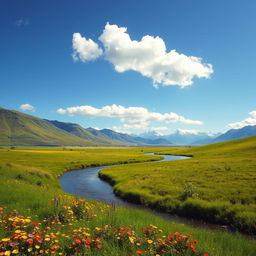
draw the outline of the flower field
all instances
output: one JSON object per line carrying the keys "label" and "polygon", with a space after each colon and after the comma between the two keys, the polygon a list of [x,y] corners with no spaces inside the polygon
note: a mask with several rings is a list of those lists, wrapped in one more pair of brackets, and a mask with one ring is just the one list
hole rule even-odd
{"label": "flower field", "polygon": [[[4,236],[0,241],[0,255],[92,255],[112,255],[107,244],[112,243],[121,251],[124,247],[128,255],[151,255],[159,256],[182,255],[180,256],[199,255],[208,256],[208,254],[202,253],[197,249],[198,241],[193,239],[191,234],[185,234],[177,232],[174,233],[170,232],[166,233],[152,224],[145,228],[141,228],[141,232],[138,233],[134,231],[132,226],[114,227],[107,225],[101,227],[87,228],[86,223],[91,221],[95,218],[97,218],[97,214],[94,213],[95,207],[100,207],[101,212],[107,211],[110,206],[97,204],[92,207],[83,200],[74,201],[69,205],[63,205],[59,206],[54,213],[38,222],[33,220],[30,216],[24,216],[15,211],[9,211],[5,207],[0,207],[0,227],[4,232]],[[73,228],[77,224],[83,220],[83,226],[78,228]]]}

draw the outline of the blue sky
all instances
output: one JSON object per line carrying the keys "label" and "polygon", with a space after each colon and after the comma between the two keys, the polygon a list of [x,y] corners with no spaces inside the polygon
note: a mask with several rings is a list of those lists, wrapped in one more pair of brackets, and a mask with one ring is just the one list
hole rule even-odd
{"label": "blue sky", "polygon": [[[20,110],[20,105],[29,104],[36,109],[24,105],[22,111],[44,118],[78,123],[85,127],[113,128],[117,130],[138,133],[148,130],[156,130],[162,133],[171,133],[177,129],[222,132],[232,127],[238,128],[246,124],[256,124],[256,105],[255,101],[256,89],[255,63],[256,57],[256,2],[252,0],[220,1],[191,0],[127,1],[87,1],[15,0],[11,1],[3,0],[0,4],[0,27],[1,31],[0,58],[1,71],[0,80],[0,106],[10,109]],[[132,40],[130,44],[121,44],[117,47],[116,37],[128,37]],[[161,58],[154,55],[162,47],[163,42],[167,50]],[[174,49],[178,54],[176,62],[170,64],[175,56],[168,55]],[[150,36],[145,44],[141,44],[141,39],[146,36]],[[152,84],[158,79],[158,88]],[[134,39],[139,46],[134,49]],[[94,57],[88,57],[87,53],[92,53]],[[118,67],[125,70],[118,73]],[[74,39],[74,33],[80,36]],[[194,60],[190,56],[201,58]],[[125,27],[127,32],[120,32]],[[76,61],[71,57],[76,54]],[[163,67],[165,60],[167,64]]]}

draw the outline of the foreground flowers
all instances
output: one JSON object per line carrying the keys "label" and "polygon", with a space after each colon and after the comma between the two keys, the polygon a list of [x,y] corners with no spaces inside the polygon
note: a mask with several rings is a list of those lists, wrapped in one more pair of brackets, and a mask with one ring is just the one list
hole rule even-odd
{"label": "foreground flowers", "polygon": [[[94,218],[97,218],[96,211],[109,211],[108,206],[99,205],[97,210],[93,207],[91,207],[82,200],[74,201],[69,205],[63,205],[51,215],[39,222],[33,221],[31,217],[26,217],[20,214],[16,211],[9,212],[4,207],[0,207],[0,234],[4,234],[0,239],[0,256],[7,255],[110,255],[109,250],[109,243],[119,251],[124,251],[123,255],[144,255],[151,256],[192,255],[209,256],[200,252],[196,247],[198,242],[192,239],[192,234],[174,233],[170,233],[164,234],[162,230],[153,225],[143,228],[137,233],[132,226],[116,227],[112,227],[108,225],[101,227],[88,228],[86,224]],[[70,229],[74,226],[79,228]]]}

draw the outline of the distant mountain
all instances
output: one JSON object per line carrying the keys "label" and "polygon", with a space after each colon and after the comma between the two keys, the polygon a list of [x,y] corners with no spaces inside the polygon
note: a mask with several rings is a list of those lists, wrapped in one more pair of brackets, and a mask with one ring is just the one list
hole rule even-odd
{"label": "distant mountain", "polygon": [[3,109],[5,108],[0,108],[0,145],[34,145],[63,146],[67,145],[72,146],[106,146],[110,145],[115,146],[124,146],[147,145],[170,145],[171,143],[163,138],[151,139],[147,139],[122,133],[118,133],[109,129],[98,130],[91,128],[86,129],[79,125],[74,123],[69,123],[57,121],[58,120],[52,121],[38,118],[34,116],[22,113],[18,111]]}
{"label": "distant mountain", "polygon": [[143,133],[139,135],[140,137],[150,139],[157,139],[162,136],[155,131],[149,131],[147,132]]}
{"label": "distant mountain", "polygon": [[62,122],[54,120],[55,121],[46,120],[51,123],[57,127],[68,132],[78,137],[91,141],[108,145],[123,145],[125,146],[130,144],[126,143],[123,143],[120,141],[113,139],[111,139],[106,136],[102,133],[100,133],[94,132],[98,130],[91,128],[84,128],[78,124]]}
{"label": "distant mountain", "polygon": [[175,131],[177,132],[167,135],[159,135],[157,132],[153,131],[147,132],[139,135],[141,136],[141,137],[155,140],[160,138],[166,140],[166,141],[170,141],[174,144],[179,145],[202,145],[207,144],[212,142],[213,138],[214,138],[218,135],[214,135],[207,133],[201,132],[197,132],[191,133],[180,130]]}
{"label": "distant mountain", "polygon": [[60,129],[48,121],[43,119],[42,119],[16,111],[0,108],[0,145],[71,145],[90,146],[94,146],[98,145],[97,143],[84,139],[78,137],[62,129]]}
{"label": "distant mountain", "polygon": [[222,142],[232,140],[239,139],[252,136],[256,136],[256,126],[245,126],[245,127],[238,129],[233,129],[229,130],[225,133],[219,136],[213,140],[213,143]]}
{"label": "distant mountain", "polygon": [[109,129],[103,129],[98,131],[99,132],[103,133],[110,138],[113,139],[125,142],[132,143],[138,145],[171,145],[172,143],[170,141],[163,138],[151,139],[145,138],[138,136],[130,135],[122,133],[119,133]]}

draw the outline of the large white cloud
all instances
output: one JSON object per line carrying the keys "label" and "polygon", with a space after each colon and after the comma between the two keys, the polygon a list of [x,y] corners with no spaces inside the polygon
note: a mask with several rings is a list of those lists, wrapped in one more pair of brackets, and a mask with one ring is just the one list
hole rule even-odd
{"label": "large white cloud", "polygon": [[34,112],[35,111],[35,107],[29,104],[22,104],[22,106],[21,104],[19,108],[24,111],[30,111]]}
{"label": "large white cloud", "polygon": [[[166,46],[164,41],[159,37],[154,37],[147,35],[142,37],[141,41],[133,40],[131,39],[126,27],[120,27],[107,23],[103,32],[99,38],[104,48],[104,55],[106,60],[113,64],[117,72],[122,72],[130,70],[136,71],[140,73],[144,76],[152,79],[155,86],[160,84],[168,86],[169,85],[178,85],[182,87],[188,86],[193,83],[192,79],[195,77],[202,78],[209,78],[213,70],[212,65],[203,63],[201,57],[188,56],[184,54],[177,53],[176,50],[166,51]],[[87,61],[87,58],[84,59],[80,57],[87,49],[87,44],[84,44],[81,50],[78,47],[74,48],[74,37],[73,40],[74,56],[79,56],[81,61]],[[97,45],[95,56],[100,55],[98,46]],[[80,38],[80,40],[85,39],[83,40],[88,41],[84,38]],[[93,51],[92,47],[88,51]]]}
{"label": "large white cloud", "polygon": [[243,120],[242,121],[228,124],[229,127],[233,129],[238,129],[242,128],[246,126],[252,126],[256,125],[256,111],[252,111],[249,113],[250,117]]}
{"label": "large white cloud", "polygon": [[82,37],[80,33],[74,33],[72,42],[73,44],[73,51],[74,49],[72,56],[74,60],[75,61],[76,61],[80,60],[84,62],[96,59],[100,56],[101,56],[103,52],[101,48],[99,48],[98,44],[94,42],[94,41],[90,39],[86,39],[85,37]]}
{"label": "large white cloud", "polygon": [[165,114],[155,112],[151,112],[147,109],[142,107],[125,107],[118,105],[114,105],[109,106],[105,106],[101,108],[97,108],[90,106],[82,106],[70,107],[65,109],[61,108],[56,111],[60,114],[73,115],[78,115],[92,117],[100,117],[119,118],[121,122],[127,123],[125,128],[136,129],[145,129],[152,122],[157,122],[170,123],[179,122],[187,124],[201,125],[203,123],[200,121],[188,119],[184,117],[172,112],[168,113],[163,113]]}

